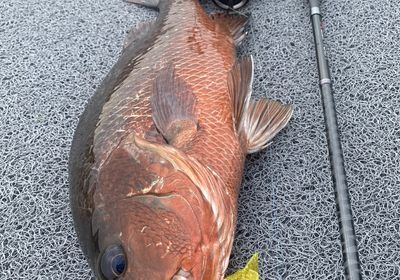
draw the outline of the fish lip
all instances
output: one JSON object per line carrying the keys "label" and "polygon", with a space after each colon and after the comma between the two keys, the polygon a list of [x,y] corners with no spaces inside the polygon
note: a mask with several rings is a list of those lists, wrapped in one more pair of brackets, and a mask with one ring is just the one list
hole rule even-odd
{"label": "fish lip", "polygon": [[173,277],[171,280],[192,280],[193,278],[192,274],[189,272],[185,271],[182,269],[180,269]]}
{"label": "fish lip", "polygon": [[[225,4],[218,0],[213,0],[216,5],[224,9],[230,9],[232,8],[231,7]],[[244,6],[248,1],[249,0],[242,0],[242,1],[238,3],[232,7],[234,9],[238,9]]]}

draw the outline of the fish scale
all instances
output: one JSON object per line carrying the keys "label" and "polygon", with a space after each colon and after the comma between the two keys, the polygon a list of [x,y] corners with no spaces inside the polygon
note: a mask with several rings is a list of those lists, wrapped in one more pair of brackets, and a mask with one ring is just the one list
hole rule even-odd
{"label": "fish scale", "polygon": [[[231,193],[237,193],[234,189],[241,177],[240,170],[231,167],[231,163],[243,158],[243,153],[233,129],[231,103],[226,82],[227,75],[235,60],[235,53],[232,41],[226,34],[213,33],[215,29],[215,24],[206,14],[191,18],[188,11],[185,19],[178,21],[181,13],[177,12],[172,14],[165,22],[161,30],[166,30],[163,36],[158,38],[147,54],[142,57],[139,63],[119,88],[112,94],[110,101],[106,103],[96,131],[94,146],[95,154],[99,159],[99,163],[104,160],[121,139],[132,133],[143,135],[152,128],[153,122],[149,100],[152,93],[152,84],[159,66],[172,60],[176,67],[178,76],[187,82],[195,94],[199,113],[199,122],[202,130],[210,132],[205,134],[201,132],[194,141],[193,147],[189,154],[197,155],[202,162],[210,167],[221,176],[231,181],[227,185]],[[221,154],[221,157],[215,158],[215,147],[221,147],[230,152]],[[193,31],[194,24],[197,29],[196,34],[202,41],[191,40],[187,39]],[[198,53],[197,45],[201,45],[202,53]],[[220,136],[210,138],[209,134]],[[218,41],[218,48],[213,47]],[[134,116],[128,118],[129,114]],[[197,14],[197,10],[192,11]]]}

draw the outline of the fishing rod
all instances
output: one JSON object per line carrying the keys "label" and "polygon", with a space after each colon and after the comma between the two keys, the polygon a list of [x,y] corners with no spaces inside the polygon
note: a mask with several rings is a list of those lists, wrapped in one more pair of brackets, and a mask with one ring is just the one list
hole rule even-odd
{"label": "fishing rod", "polygon": [[332,177],[334,186],[342,245],[342,250],[346,279],[353,280],[357,280],[361,279],[360,266],[353,221],[344,165],[343,153],[338,130],[337,118],[334,100],[332,92],[332,85],[328,63],[323,42],[323,35],[321,25],[322,17],[320,11],[320,0],[310,0],[311,18],[313,29],[320,80],[320,88],[323,104],[330,158],[332,173]]}

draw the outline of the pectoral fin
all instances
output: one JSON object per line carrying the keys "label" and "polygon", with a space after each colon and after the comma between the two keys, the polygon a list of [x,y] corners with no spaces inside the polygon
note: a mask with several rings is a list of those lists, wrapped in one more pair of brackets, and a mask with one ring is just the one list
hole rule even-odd
{"label": "pectoral fin", "polygon": [[192,91],[185,81],[177,76],[174,68],[172,64],[171,64],[163,70],[162,70],[156,79],[153,89],[153,93],[151,102],[153,119],[158,129],[169,144],[179,148],[184,147],[190,143],[197,131],[197,121],[195,109],[195,97]]}
{"label": "pectoral fin", "polygon": [[256,152],[266,147],[277,133],[286,126],[293,112],[291,105],[285,105],[277,101],[274,101],[263,98],[259,100],[251,100],[252,85],[253,79],[253,71],[254,65],[252,57],[247,57],[235,65],[228,76],[228,85],[232,102],[233,116],[235,122],[236,130],[246,141],[247,152],[252,153]]}

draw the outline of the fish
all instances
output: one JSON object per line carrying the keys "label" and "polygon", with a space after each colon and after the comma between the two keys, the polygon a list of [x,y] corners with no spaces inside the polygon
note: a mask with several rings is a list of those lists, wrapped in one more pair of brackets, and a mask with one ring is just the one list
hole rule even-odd
{"label": "fish", "polygon": [[237,220],[238,197],[247,154],[258,152],[268,146],[275,135],[286,126],[293,113],[293,106],[265,98],[255,99],[251,97],[254,74],[254,60],[252,56],[237,57],[237,49],[245,37],[248,18],[241,15],[221,13],[208,15],[198,0],[127,0],[133,3],[157,9],[159,13],[156,20],[141,24],[128,33],[120,57],[88,103],[80,118],[72,141],[69,159],[69,187],[72,216],[81,248],[97,279],[208,280],[223,279],[229,263]]}

